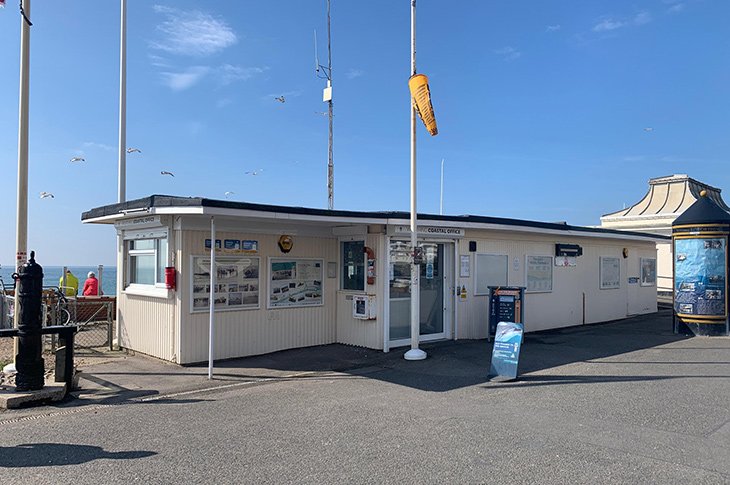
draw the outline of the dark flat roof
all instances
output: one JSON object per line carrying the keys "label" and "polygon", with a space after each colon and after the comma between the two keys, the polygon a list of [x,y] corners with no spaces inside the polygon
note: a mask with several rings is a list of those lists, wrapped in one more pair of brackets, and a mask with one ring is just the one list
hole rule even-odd
{"label": "dark flat roof", "polygon": [[[410,219],[410,213],[403,211],[349,211],[273,205],[210,199],[201,197],[184,197],[164,195],[151,195],[151,196],[120,203],[98,207],[82,213],[81,220],[85,221],[102,217],[118,215],[124,211],[132,211],[136,209],[176,207],[203,207],[283,213],[318,216],[335,217],[360,218],[364,219],[373,218]],[[560,223],[554,223],[495,217],[471,215],[446,215],[424,214],[418,213],[418,221],[439,221],[459,223],[468,223],[491,224],[547,229],[561,231],[573,231],[600,234],[632,235],[654,240],[659,239],[671,239],[670,237],[639,232],[577,226]]]}

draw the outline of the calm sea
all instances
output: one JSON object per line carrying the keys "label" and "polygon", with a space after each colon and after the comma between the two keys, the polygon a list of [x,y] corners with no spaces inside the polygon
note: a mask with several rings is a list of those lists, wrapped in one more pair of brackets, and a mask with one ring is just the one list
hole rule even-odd
{"label": "calm sea", "polygon": [[[110,266],[104,266],[101,283],[102,291],[105,295],[116,295],[116,267]],[[58,286],[62,273],[63,266],[43,266],[44,279],[43,286]],[[79,294],[80,294],[87,276],[88,272],[93,271],[99,277],[97,267],[87,266],[69,266],[70,271],[79,279]],[[16,271],[12,266],[13,265],[0,265],[0,277],[7,288],[12,288],[13,284],[12,273]]]}

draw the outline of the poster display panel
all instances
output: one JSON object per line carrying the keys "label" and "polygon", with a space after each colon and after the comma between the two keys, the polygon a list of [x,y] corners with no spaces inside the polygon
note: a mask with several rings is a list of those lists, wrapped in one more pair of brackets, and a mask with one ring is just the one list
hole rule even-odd
{"label": "poster display panel", "polygon": [[552,256],[527,256],[526,269],[526,292],[552,292],[553,265]]}
{"label": "poster display panel", "polygon": [[618,257],[600,257],[600,289],[616,289],[620,288],[620,261]]}
{"label": "poster display panel", "polygon": [[656,259],[650,258],[640,258],[641,270],[641,286],[656,286]]}
{"label": "poster display panel", "polygon": [[501,377],[507,379],[516,379],[518,374],[519,357],[523,339],[524,327],[523,323],[507,322],[499,322],[496,329],[495,339],[492,351],[492,356],[490,368],[490,376]]}
{"label": "poster display panel", "polygon": [[726,238],[691,238],[691,239],[675,239],[675,311],[681,315],[726,316],[726,305],[725,284],[727,263],[726,246]]}
{"label": "poster display panel", "polygon": [[[216,286],[214,294],[214,304],[215,310],[228,310],[251,309],[259,308],[259,258],[244,256],[216,256]],[[191,256],[191,287],[192,291],[191,306],[191,312],[209,311],[210,288],[210,256]]]}
{"label": "poster display panel", "polygon": [[322,288],[323,270],[323,260],[317,259],[287,258],[269,258],[269,285],[268,308],[283,308],[309,306],[318,306],[323,304],[323,292]]}

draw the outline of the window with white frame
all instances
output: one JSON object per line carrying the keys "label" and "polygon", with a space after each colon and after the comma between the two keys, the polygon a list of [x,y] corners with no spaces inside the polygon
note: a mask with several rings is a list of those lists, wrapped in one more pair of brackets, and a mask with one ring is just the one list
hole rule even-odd
{"label": "window with white frame", "polygon": [[357,241],[345,241],[341,242],[341,254],[342,270],[341,289],[346,290],[363,291],[365,288],[365,259],[364,252],[365,244],[363,240]]}
{"label": "window with white frame", "polygon": [[149,237],[127,240],[127,286],[163,286],[165,277],[164,272],[165,268],[168,264],[168,247],[167,234],[150,234]]}

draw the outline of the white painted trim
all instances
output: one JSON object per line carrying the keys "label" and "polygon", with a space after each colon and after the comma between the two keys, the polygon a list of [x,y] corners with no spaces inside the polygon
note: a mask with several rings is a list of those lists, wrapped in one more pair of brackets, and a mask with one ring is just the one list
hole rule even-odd
{"label": "white painted trim", "polygon": [[144,296],[156,298],[162,298],[169,299],[172,295],[172,291],[165,288],[163,284],[158,283],[154,286],[148,285],[131,284],[122,290],[122,294],[129,295]]}

